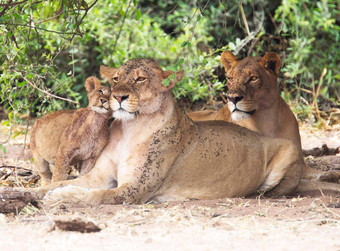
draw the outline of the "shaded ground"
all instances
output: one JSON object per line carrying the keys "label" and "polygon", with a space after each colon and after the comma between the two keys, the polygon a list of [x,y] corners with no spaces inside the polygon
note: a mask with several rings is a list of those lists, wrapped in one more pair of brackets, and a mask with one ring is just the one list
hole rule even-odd
{"label": "shaded ground", "polygon": [[[303,249],[324,250],[340,250],[340,193],[321,191],[285,198],[239,198],[204,201],[191,201],[141,205],[93,206],[78,204],[66,204],[62,202],[51,205],[45,205],[39,210],[32,206],[27,206],[17,215],[0,215],[0,243],[3,250],[115,250],[129,250],[133,249],[144,250],[156,249],[167,250],[226,250],[230,249],[245,250],[299,250]],[[8,154],[0,154],[0,165],[15,166],[32,169],[31,158],[29,150],[23,150],[24,134],[5,144]],[[318,131],[309,127],[302,127],[301,132],[304,149],[319,147],[325,142],[330,147],[339,147],[340,132],[339,127],[334,127],[330,130]],[[76,219],[86,222],[92,222],[102,230],[94,233],[65,232],[55,227],[55,221],[60,220],[68,221]],[[309,157],[307,162],[319,168],[340,170],[340,155],[335,156]],[[0,180],[2,187],[19,181],[27,185],[35,185],[24,183],[31,181],[33,173],[18,177],[12,174],[5,180]],[[0,134],[2,140],[6,134],[6,129],[0,127]],[[23,168],[20,172],[29,172]],[[6,169],[7,173],[12,169]]]}

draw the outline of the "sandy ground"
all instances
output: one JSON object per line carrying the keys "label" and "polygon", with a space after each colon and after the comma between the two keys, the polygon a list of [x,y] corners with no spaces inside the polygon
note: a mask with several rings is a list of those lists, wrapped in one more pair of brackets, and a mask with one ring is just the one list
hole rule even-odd
{"label": "sandy ground", "polygon": [[[152,250],[156,249],[161,250],[300,250],[304,249],[319,250],[340,250],[340,193],[325,191],[287,197],[273,198],[238,198],[207,201],[192,201],[139,205],[109,205],[92,206],[77,204],[67,204],[60,202],[52,205],[46,204],[39,210],[31,206],[26,207],[17,215],[6,215],[0,214],[0,244],[1,250]],[[340,145],[340,132],[339,127],[334,127],[329,130],[317,130],[310,127],[301,127],[303,149],[310,149],[314,147],[320,147],[322,143],[326,143],[330,147],[336,147]],[[29,150],[23,150],[25,139],[23,134],[6,143],[7,154],[0,153],[0,165],[15,165],[31,169],[32,165]],[[100,227],[101,231],[94,233],[85,233],[62,231],[55,226],[55,220],[67,220],[78,219],[86,222],[90,221]],[[319,165],[327,165],[334,169],[340,169],[340,156],[330,156],[331,157],[311,158]],[[0,127],[1,143],[8,132],[6,128]]]}

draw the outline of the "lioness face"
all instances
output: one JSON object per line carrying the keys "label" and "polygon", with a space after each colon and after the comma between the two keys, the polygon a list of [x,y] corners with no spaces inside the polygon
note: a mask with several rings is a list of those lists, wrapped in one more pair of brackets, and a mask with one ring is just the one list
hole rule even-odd
{"label": "lioness face", "polygon": [[[111,89],[110,106],[113,112],[113,118],[120,120],[130,120],[135,118],[139,114],[151,114],[160,109],[166,93],[175,85],[175,81],[171,80],[169,86],[165,87],[161,82],[175,72],[169,71],[163,71],[154,61],[147,59],[133,59],[123,64],[120,68],[116,69],[111,67],[101,66],[100,71],[103,78],[111,83]],[[183,76],[183,72],[176,73],[177,81]]]}
{"label": "lioness face", "polygon": [[107,86],[101,85],[100,80],[95,77],[90,77],[86,79],[85,86],[87,93],[89,105],[90,108],[95,111],[101,113],[106,113],[110,110],[109,104],[110,92],[111,94],[110,88]]}
{"label": "lioness face", "polygon": [[230,51],[224,51],[221,57],[221,60],[226,72],[227,84],[229,90],[228,97],[228,106],[232,114],[232,120],[236,121],[245,119],[251,116],[260,110],[262,110],[270,107],[274,100],[277,98],[278,92],[277,78],[281,67],[281,61],[279,56],[275,53],[267,53],[263,58],[257,57],[248,57],[241,60],[237,61],[235,56]]}

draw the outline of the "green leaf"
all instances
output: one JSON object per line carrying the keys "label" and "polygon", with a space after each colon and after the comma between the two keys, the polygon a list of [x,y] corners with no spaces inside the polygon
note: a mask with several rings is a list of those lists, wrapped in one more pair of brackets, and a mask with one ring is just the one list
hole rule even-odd
{"label": "green leaf", "polygon": [[8,120],[11,121],[13,120],[13,112],[9,112],[11,113],[8,113]]}
{"label": "green leaf", "polygon": [[1,125],[4,126],[8,126],[9,128],[10,124],[9,120],[5,120],[1,122]]}
{"label": "green leaf", "polygon": [[119,11],[120,15],[123,17],[125,15],[125,11],[121,8]]}
{"label": "green leaf", "polygon": [[23,82],[18,82],[17,85],[18,87],[22,87],[28,82],[24,81],[21,81]]}
{"label": "green leaf", "polygon": [[135,19],[138,20],[140,19],[142,15],[139,9],[136,9],[135,15]]}
{"label": "green leaf", "polygon": [[22,131],[20,131],[16,133],[11,137],[13,139],[19,136],[20,135],[22,135],[26,133]]}
{"label": "green leaf", "polygon": [[4,153],[5,155],[7,152],[7,151],[4,145],[2,144],[0,144],[0,151],[1,149]]}
{"label": "green leaf", "polygon": [[173,71],[177,71],[176,67],[175,66],[171,66],[167,68],[169,69],[167,70]]}
{"label": "green leaf", "polygon": [[186,41],[182,43],[181,46],[182,48],[186,46],[188,43],[188,41]]}
{"label": "green leaf", "polygon": [[184,59],[182,58],[180,59],[179,60],[176,64],[176,66],[180,66],[184,61]]}
{"label": "green leaf", "polygon": [[168,78],[166,79],[165,79],[162,81],[164,86],[166,87],[169,86],[170,82],[170,79]]}

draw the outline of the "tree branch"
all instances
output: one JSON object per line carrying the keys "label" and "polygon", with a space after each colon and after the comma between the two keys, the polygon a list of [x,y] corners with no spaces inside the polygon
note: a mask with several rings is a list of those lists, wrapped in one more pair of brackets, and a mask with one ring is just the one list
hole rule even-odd
{"label": "tree branch", "polygon": [[0,12],[0,17],[4,14],[9,7],[9,6],[13,5],[11,4],[12,0],[9,0],[7,4],[1,4],[0,6],[4,6],[3,10]]}
{"label": "tree branch", "polygon": [[77,17],[76,19],[77,29],[76,29],[78,32],[78,34],[74,33],[71,38],[70,41],[72,41],[75,35],[80,35],[78,36],[82,37],[82,35],[79,27],[80,25],[83,21],[83,20],[86,16],[88,12],[98,1],[99,0],[95,0],[89,7],[85,9],[85,13],[84,14],[78,23]]}
{"label": "tree branch", "polygon": [[41,30],[43,30],[47,32],[50,32],[65,35],[63,34],[70,35],[75,35],[73,34],[78,35],[74,33],[62,32],[55,31],[42,28],[29,25],[23,24],[7,23],[5,24],[9,25],[18,26],[22,26],[31,28]]}
{"label": "tree branch", "polygon": [[18,5],[28,1],[29,0],[25,0],[20,2],[16,2],[12,3],[12,0],[9,0],[7,4],[0,4],[0,7],[3,6],[7,7],[12,6]]}
{"label": "tree branch", "polygon": [[11,70],[21,75],[22,78],[30,85],[34,88],[47,95],[48,96],[52,97],[66,101],[73,103],[78,104],[78,102],[65,98],[58,96],[57,96],[46,91],[42,89],[41,89],[31,82],[25,77],[23,76],[22,72],[20,72],[15,70]]}
{"label": "tree branch", "polygon": [[[125,12],[124,15],[122,23],[119,29],[119,31],[117,35],[113,49],[113,53],[114,53],[117,45],[118,40],[122,31],[123,26],[125,22],[125,20],[127,16],[128,11],[130,7],[132,1],[130,0],[127,7]],[[111,61],[111,56],[110,59]]]}
{"label": "tree branch", "polygon": [[249,35],[241,41],[240,46],[233,52],[235,52],[234,55],[237,55],[241,49],[245,46],[252,40],[253,40],[260,31],[261,29],[265,18],[264,11],[261,12],[261,17],[260,21],[255,30],[255,31],[249,33]]}
{"label": "tree branch", "polygon": [[63,12],[59,12],[58,14],[52,17],[48,18],[47,19],[36,22],[34,23],[36,24],[40,24],[45,22],[59,17]]}
{"label": "tree branch", "polygon": [[239,7],[241,14],[242,19],[245,26],[245,28],[247,32],[248,36],[250,36],[250,33],[248,24],[245,13],[244,12],[243,5],[242,7],[242,3],[240,0]]}
{"label": "tree branch", "polygon": [[[19,5],[28,1],[29,0],[25,0],[20,2],[16,2],[12,3],[12,0],[9,0],[8,3],[4,4],[0,4],[0,7],[4,7],[3,9],[0,13],[0,17],[5,14],[6,10],[10,7],[14,7],[13,6]],[[37,3],[41,3],[41,1],[36,1],[38,2],[34,2]]]}

